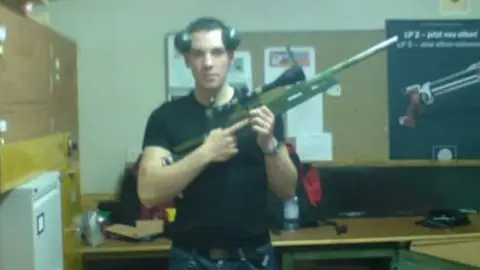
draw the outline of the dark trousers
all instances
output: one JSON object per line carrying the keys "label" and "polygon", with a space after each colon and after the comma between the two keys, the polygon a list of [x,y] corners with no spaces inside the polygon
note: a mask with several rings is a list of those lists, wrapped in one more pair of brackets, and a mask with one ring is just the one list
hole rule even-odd
{"label": "dark trousers", "polygon": [[[229,252],[229,255],[225,257],[215,257],[215,251],[209,252],[198,252],[194,250],[188,251],[175,246],[171,248],[169,263],[169,270],[234,270],[277,270],[274,248],[269,244],[251,250],[237,249]],[[211,252],[212,256],[209,255]]]}

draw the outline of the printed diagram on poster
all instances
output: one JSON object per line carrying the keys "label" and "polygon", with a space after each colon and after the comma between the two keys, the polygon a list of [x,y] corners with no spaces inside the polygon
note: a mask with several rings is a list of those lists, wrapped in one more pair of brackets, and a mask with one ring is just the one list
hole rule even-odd
{"label": "printed diagram on poster", "polygon": [[[331,133],[324,133],[323,94],[319,94],[311,99],[287,112],[286,117],[287,138],[294,138],[300,158],[305,161],[328,161],[332,160],[332,142]],[[292,65],[289,55],[287,51],[286,47],[267,47],[264,52],[264,83],[269,83],[275,80],[278,76]],[[316,75],[316,62],[315,49],[312,47],[291,47],[294,60],[301,65],[304,70],[307,79]]]}
{"label": "printed diagram on poster", "polygon": [[435,100],[439,98],[444,98],[448,99],[448,95],[452,95],[461,90],[468,90],[470,86],[474,86],[480,82],[480,61],[476,63],[474,63],[463,69],[432,81],[427,81],[421,84],[416,84],[405,87],[403,91],[405,95],[410,99],[406,109],[405,114],[399,117],[399,124],[404,126],[415,127],[417,123],[416,117],[422,111],[422,107],[435,106]]}
{"label": "printed diagram on poster", "polygon": [[447,15],[468,14],[470,11],[470,4],[471,6],[470,0],[438,0],[439,2],[439,9],[441,14]]}
{"label": "printed diagram on poster", "polygon": [[388,70],[390,159],[432,159],[437,160],[480,159],[480,144],[477,140],[480,136],[480,125],[475,124],[480,118],[480,20],[449,20],[448,22],[431,20],[393,20],[386,23],[387,36],[397,35],[403,38],[396,47],[388,49]]}

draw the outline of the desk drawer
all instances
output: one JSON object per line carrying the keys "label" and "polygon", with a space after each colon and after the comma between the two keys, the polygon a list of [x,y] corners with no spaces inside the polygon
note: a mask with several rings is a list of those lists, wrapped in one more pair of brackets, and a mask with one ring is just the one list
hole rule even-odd
{"label": "desk drawer", "polygon": [[480,257],[478,256],[480,248],[480,238],[476,238],[472,239],[460,239],[442,240],[420,241],[414,241],[411,246],[411,250],[415,252],[440,258],[461,263],[470,265],[480,267]]}

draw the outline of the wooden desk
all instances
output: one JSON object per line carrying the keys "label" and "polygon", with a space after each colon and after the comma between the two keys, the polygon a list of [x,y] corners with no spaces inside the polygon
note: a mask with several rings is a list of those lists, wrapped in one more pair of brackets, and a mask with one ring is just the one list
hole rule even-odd
{"label": "wooden desk", "polygon": [[[452,243],[480,241],[480,216],[471,216],[472,225],[452,230],[437,230],[420,227],[413,223],[421,217],[415,218],[350,219],[338,220],[339,224],[348,224],[348,233],[341,235],[336,235],[334,230],[331,226],[303,229],[296,232],[284,232],[280,235],[272,235],[272,243],[278,250],[282,258],[282,270],[294,269],[294,262],[300,260],[345,259],[388,257],[392,259],[392,270],[395,266],[397,270],[433,269],[430,265],[435,265],[437,269],[446,269],[451,270],[460,269],[480,269],[480,264],[466,260],[461,261],[462,265],[448,260],[454,260],[441,255],[409,249],[409,244],[421,243],[427,241],[435,241],[438,245],[445,242]],[[171,246],[170,240],[165,239],[159,239],[149,243],[130,243],[119,241],[109,240],[98,248],[84,247],[83,252],[85,258],[111,257],[115,256],[148,257],[153,256],[158,257],[167,256]],[[449,253],[454,254],[455,249]]]}
{"label": "wooden desk", "polygon": [[156,257],[167,257],[171,247],[171,241],[162,237],[151,242],[147,242],[137,243],[115,240],[108,240],[99,247],[91,247],[87,246],[83,247],[82,252],[84,259],[90,259],[113,258],[121,256],[122,258],[129,257],[137,258]]}
{"label": "wooden desk", "polygon": [[430,229],[415,225],[415,221],[420,220],[420,217],[385,218],[355,219],[340,219],[336,221],[340,224],[347,224],[348,228],[348,233],[341,235],[336,235],[334,229],[330,226],[324,226],[317,228],[309,228],[300,230],[296,232],[284,232],[279,236],[273,236],[272,240],[276,246],[299,246],[351,244],[376,243],[401,242],[409,242],[419,240],[428,240],[469,238],[480,237],[480,216],[471,216],[472,225],[467,227],[457,228],[454,230],[442,230]]}
{"label": "wooden desk", "polygon": [[[466,250],[462,250],[461,246],[472,246],[472,243],[480,243],[480,216],[471,216],[472,225],[451,230],[439,230],[426,228],[415,225],[415,221],[422,217],[365,219],[353,219],[337,220],[341,224],[348,224],[348,234],[336,235],[332,227],[309,228],[300,230],[296,232],[284,232],[279,236],[272,236],[273,245],[279,248],[282,258],[282,270],[294,269],[294,261],[303,260],[350,259],[363,258],[375,258],[386,257],[392,259],[391,268],[400,270],[405,269],[446,269],[450,270],[459,269],[480,269],[480,260],[475,256],[465,256]],[[456,243],[455,249],[450,249],[450,252],[445,252],[445,248],[440,248],[427,250],[416,247],[434,241],[437,247],[455,247],[451,244]],[[299,247],[311,247],[303,250]],[[417,248],[410,249],[410,244]],[[431,268],[433,264],[437,268]],[[467,249],[472,253],[472,249]]]}

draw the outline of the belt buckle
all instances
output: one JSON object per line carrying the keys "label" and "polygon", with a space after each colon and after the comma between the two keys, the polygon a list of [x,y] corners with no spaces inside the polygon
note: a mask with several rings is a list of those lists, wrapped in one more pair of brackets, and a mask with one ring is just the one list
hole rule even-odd
{"label": "belt buckle", "polygon": [[227,259],[228,255],[228,251],[220,249],[210,249],[209,251],[209,255],[211,259],[216,260],[222,260]]}

